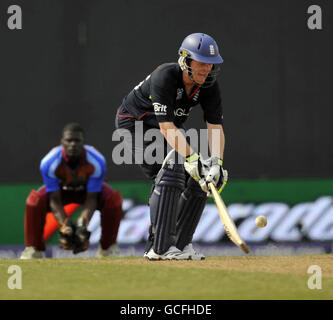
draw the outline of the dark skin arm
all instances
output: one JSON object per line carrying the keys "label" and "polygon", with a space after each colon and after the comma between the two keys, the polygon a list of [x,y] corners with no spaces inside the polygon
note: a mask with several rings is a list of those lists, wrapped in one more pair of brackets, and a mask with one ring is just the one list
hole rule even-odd
{"label": "dark skin arm", "polygon": [[97,197],[98,193],[87,192],[86,200],[85,201],[83,205],[83,208],[81,213],[80,218],[82,218],[88,223],[90,220],[94,212],[97,208]]}
{"label": "dark skin arm", "polygon": [[61,191],[59,190],[52,192],[49,195],[50,202],[49,200],[51,210],[53,213],[59,225],[62,226],[64,223],[67,216],[63,208],[61,197]]}
{"label": "dark skin arm", "polygon": [[[50,194],[50,207],[56,219],[60,226],[63,225],[67,216],[63,208],[63,205],[61,199],[61,192],[62,191],[59,190],[52,192]],[[83,207],[80,217],[84,219],[87,223],[91,220],[92,215],[97,208],[97,193],[88,192]]]}

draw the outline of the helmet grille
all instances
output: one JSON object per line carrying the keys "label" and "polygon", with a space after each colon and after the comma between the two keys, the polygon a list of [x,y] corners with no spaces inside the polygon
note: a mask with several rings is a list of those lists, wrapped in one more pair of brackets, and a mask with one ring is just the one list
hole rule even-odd
{"label": "helmet grille", "polygon": [[[199,86],[203,88],[206,88],[212,86],[215,82],[220,71],[220,67],[217,65],[213,65],[213,67],[211,71],[208,75],[204,84],[201,85],[197,84]],[[192,68],[190,67],[190,63],[191,59],[187,58],[189,57],[180,56],[178,60],[178,63],[182,71],[186,70],[187,68],[189,77],[194,81],[192,77]]]}

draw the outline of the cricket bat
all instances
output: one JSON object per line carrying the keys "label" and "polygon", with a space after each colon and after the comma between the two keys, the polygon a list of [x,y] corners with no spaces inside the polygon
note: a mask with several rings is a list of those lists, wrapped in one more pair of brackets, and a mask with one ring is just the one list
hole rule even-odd
{"label": "cricket bat", "polygon": [[208,185],[212,193],[215,202],[222,222],[228,237],[233,242],[246,253],[249,253],[249,249],[245,242],[244,241],[240,236],[236,227],[228,212],[226,207],[220,195],[216,189],[215,185],[211,182]]}

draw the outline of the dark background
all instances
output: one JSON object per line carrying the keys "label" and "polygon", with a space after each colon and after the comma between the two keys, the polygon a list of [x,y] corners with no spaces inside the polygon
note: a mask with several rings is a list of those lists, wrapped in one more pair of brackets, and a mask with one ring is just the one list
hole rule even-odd
{"label": "dark background", "polygon": [[[19,1],[0,0],[0,151],[0,183],[29,182],[40,182],[39,163],[42,157],[59,142],[62,127],[69,121],[79,121],[87,131],[87,143],[95,146],[104,154],[108,162],[108,177],[114,181],[143,179],[140,170],[134,166],[117,166],[112,163],[112,151],[115,143],[111,141],[116,110],[125,94],[141,81],[160,63],[176,61],[178,49],[184,37],[193,32],[206,32],[216,39],[225,62],[219,80],[222,93],[226,139],[225,166],[232,178],[262,178],[333,177],[332,158],[332,65],[333,54],[332,45],[332,1],[230,0],[225,1],[151,0],[140,1],[134,0],[117,1],[101,0],[39,0]],[[308,30],[307,25],[307,8],[313,4],[320,5],[323,13],[323,30]],[[11,31],[7,28],[8,5],[20,5],[23,13],[23,29]],[[200,107],[193,110],[188,126],[204,127]]]}

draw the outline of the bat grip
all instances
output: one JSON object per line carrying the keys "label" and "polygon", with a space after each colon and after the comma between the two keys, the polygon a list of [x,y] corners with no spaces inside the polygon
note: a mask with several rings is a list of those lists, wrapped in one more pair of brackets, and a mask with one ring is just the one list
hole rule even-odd
{"label": "bat grip", "polygon": [[209,182],[208,185],[209,189],[213,192],[213,190],[217,192],[217,190],[215,186],[212,182]]}

